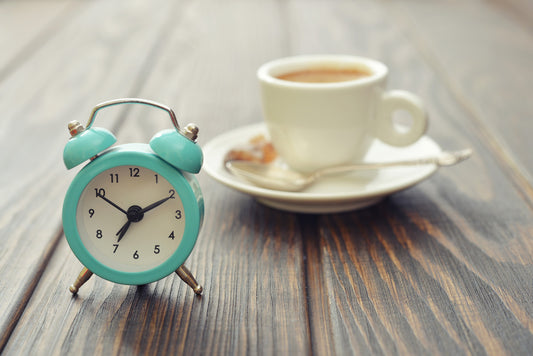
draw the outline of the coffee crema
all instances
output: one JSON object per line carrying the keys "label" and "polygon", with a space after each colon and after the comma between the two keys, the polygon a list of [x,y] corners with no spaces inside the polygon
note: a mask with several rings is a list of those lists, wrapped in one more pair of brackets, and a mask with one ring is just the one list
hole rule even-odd
{"label": "coffee crema", "polygon": [[320,68],[314,68],[295,71],[276,76],[276,78],[288,81],[306,83],[330,83],[350,81],[359,79],[370,76],[372,73],[366,70],[358,68],[332,68],[322,67]]}

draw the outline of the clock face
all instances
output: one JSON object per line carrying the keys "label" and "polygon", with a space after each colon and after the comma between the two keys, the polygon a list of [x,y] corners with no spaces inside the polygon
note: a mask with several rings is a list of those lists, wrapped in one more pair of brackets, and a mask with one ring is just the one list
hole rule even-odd
{"label": "clock face", "polygon": [[170,182],[157,172],[141,166],[125,165],[107,169],[95,176],[83,189],[78,202],[75,216],[80,240],[92,257],[104,265],[120,272],[139,272],[151,270],[166,261],[176,252],[184,234],[186,216],[183,203],[175,188]]}

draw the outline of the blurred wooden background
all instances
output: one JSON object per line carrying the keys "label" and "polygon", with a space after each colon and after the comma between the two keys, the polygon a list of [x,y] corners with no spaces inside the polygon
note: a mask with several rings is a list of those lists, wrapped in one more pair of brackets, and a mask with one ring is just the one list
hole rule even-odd
{"label": "blurred wooden background", "polygon": [[[191,0],[59,1],[0,1],[0,212],[0,351],[7,355],[94,354],[195,354],[212,355],[257,354],[293,355],[378,354],[529,355],[533,349],[533,194],[533,6],[530,0],[471,0],[237,1]],[[430,113],[429,135],[445,149],[472,147],[476,155],[464,164],[440,171],[428,180],[367,209],[340,214],[306,215],[287,213],[262,206],[246,195],[230,190],[201,173],[199,177],[206,200],[206,219],[201,235],[187,264],[205,288],[200,298],[174,275],[142,287],[116,285],[94,276],[73,298],[67,289],[82,267],[70,250],[62,234],[61,207],[64,194],[77,169],[67,172],[62,163],[62,150],[68,138],[67,123],[74,119],[85,122],[96,103],[120,97],[141,97],[165,103],[175,109],[181,123],[194,122],[200,126],[200,146],[221,133],[262,120],[255,71],[263,63],[274,58],[307,53],[340,53],[374,57],[391,67],[390,87],[410,90],[424,98]],[[144,108],[118,107],[102,113],[98,124],[113,130],[120,142],[147,142],[156,131],[170,126],[164,115]]]}

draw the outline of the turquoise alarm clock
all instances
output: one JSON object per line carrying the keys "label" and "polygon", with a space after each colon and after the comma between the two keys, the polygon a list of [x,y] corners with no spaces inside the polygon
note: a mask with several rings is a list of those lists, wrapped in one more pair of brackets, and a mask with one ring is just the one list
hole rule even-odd
{"label": "turquoise alarm clock", "polygon": [[[68,170],[90,160],[74,178],[65,196],[62,219],[66,238],[71,249],[84,267],[70,290],[73,294],[94,274],[113,282],[122,284],[139,285],[156,281],[176,272],[199,295],[203,290],[191,273],[183,264],[193,249],[202,224],[204,213],[203,195],[194,174],[200,171],[203,161],[202,149],[196,144],[198,129],[193,123],[181,129],[174,113],[169,107],[149,100],[125,98],[104,102],[94,108],[86,127],[75,121],[68,123],[71,137],[64,149],[63,158]],[[142,104],[165,110],[170,116],[174,128],[159,132],[150,140],[149,144],[133,143],[111,147],[117,140],[109,130],[92,126],[99,110],[119,104]]]}

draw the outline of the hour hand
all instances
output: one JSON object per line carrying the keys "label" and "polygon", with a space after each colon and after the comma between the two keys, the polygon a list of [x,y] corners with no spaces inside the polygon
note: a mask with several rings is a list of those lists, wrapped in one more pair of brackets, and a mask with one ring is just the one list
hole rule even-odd
{"label": "hour hand", "polygon": [[131,222],[129,219],[121,228],[116,234],[117,237],[118,235],[118,239],[117,242],[121,242],[120,241],[123,237],[129,228]]}

